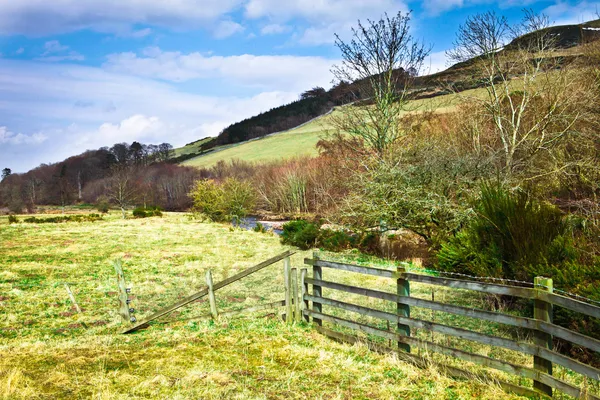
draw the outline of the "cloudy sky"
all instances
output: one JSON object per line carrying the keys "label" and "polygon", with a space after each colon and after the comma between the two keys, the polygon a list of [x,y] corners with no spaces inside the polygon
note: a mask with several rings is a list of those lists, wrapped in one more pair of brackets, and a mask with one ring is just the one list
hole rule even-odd
{"label": "cloudy sky", "polygon": [[346,38],[357,19],[378,18],[383,12],[413,11],[413,35],[433,45],[433,52],[425,68],[434,72],[445,67],[444,51],[451,46],[455,31],[467,15],[490,9],[503,13],[512,21],[518,20],[523,6],[546,12],[557,25],[590,20],[600,8],[600,2],[585,1],[485,0],[70,0],[0,0],[0,168],[8,167],[17,172],[23,172],[42,163],[55,162],[88,149],[136,140],[146,143],[169,142],[176,146],[207,136],[214,136],[229,124],[296,99],[301,92],[317,85],[327,87],[331,86],[330,68],[339,56],[333,44],[335,32]]}

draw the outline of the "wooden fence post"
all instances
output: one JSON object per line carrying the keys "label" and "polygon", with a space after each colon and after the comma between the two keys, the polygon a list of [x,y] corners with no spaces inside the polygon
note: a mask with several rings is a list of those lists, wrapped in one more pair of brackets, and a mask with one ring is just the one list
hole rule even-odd
{"label": "wooden fence post", "polygon": [[131,316],[129,310],[129,303],[127,291],[121,259],[114,262],[114,267],[117,274],[118,283],[119,289],[119,313],[124,322],[131,322]]}
{"label": "wooden fence post", "polygon": [[[313,279],[318,280],[322,280],[322,268],[319,266],[313,265]],[[313,297],[322,297],[322,286],[313,284]],[[313,311],[318,313],[322,313],[322,304],[313,300]],[[318,318],[313,317],[313,321],[317,326],[322,326],[322,320]],[[315,261],[319,260],[319,256],[316,250],[313,254],[313,258]]]}
{"label": "wooden fence post", "polygon": [[300,305],[301,301],[299,297],[298,279],[297,268],[292,268],[291,272],[292,290],[294,309],[294,322],[301,322],[302,319],[301,314],[301,307]]}
{"label": "wooden fence post", "polygon": [[64,285],[68,295],[75,308],[77,312],[77,313],[81,314],[83,312],[76,301],[75,297],[71,290],[69,286],[65,283]]}
{"label": "wooden fence post", "polygon": [[[397,308],[397,315],[403,317],[410,318],[410,309],[409,305],[401,303],[400,295],[406,297],[410,296],[410,288],[409,281],[401,277],[398,277],[397,282],[397,293],[398,297]],[[410,336],[410,326],[402,324],[398,322],[397,326],[397,330],[401,335],[406,336]],[[411,347],[407,344],[402,342],[398,342],[398,349],[403,350],[410,353]],[[400,276],[406,272],[404,267],[397,267],[397,272]]]}
{"label": "wooden fence post", "polygon": [[[308,296],[308,283],[306,283],[307,269],[308,268],[302,268],[301,271],[301,297],[303,306],[303,310],[308,310],[309,308],[309,301],[304,299],[307,294]],[[308,322],[310,321],[310,317],[308,315],[304,315],[304,319],[307,323]]]}
{"label": "wooden fence post", "polygon": [[290,259],[291,258],[287,257],[283,260],[284,264],[284,274],[285,296],[285,306],[286,314],[285,321],[291,324],[293,321],[292,295],[291,290],[292,290],[291,285],[291,266]]}
{"label": "wooden fence post", "polygon": [[[551,323],[553,318],[553,308],[552,304],[535,298],[534,303],[534,318],[547,323]],[[553,348],[551,335],[540,331],[534,331],[534,343],[538,346],[551,350]],[[552,375],[552,362],[538,356],[534,356],[534,369],[547,374]],[[542,291],[553,292],[553,282],[551,278],[535,277],[534,282],[535,289]],[[552,396],[553,388],[534,379],[534,388],[547,395]]]}
{"label": "wooden fence post", "polygon": [[218,312],[216,304],[216,299],[213,286],[213,282],[212,273],[210,269],[206,271],[206,281],[208,288],[208,293],[210,308],[211,316],[215,321],[218,317]]}

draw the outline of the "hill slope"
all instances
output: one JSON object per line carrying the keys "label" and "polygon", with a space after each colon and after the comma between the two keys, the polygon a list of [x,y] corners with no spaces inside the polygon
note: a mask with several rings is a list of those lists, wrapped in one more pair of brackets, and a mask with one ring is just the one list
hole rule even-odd
{"label": "hill slope", "polygon": [[[327,118],[317,118],[334,106],[347,103],[348,99],[347,94],[352,91],[352,85],[338,85],[328,92],[316,90],[306,92],[308,97],[229,126],[217,137],[196,142],[177,150],[179,158],[175,160],[187,166],[210,167],[221,161],[236,159],[253,162],[261,162],[297,156],[313,155],[317,152],[315,145],[331,126]],[[447,108],[448,103],[456,104],[456,97],[448,94],[441,82],[452,85],[459,90],[476,89],[478,84],[471,80],[473,61],[454,65],[442,72],[417,78],[414,84],[414,104],[427,109]],[[557,38],[557,56],[578,55],[578,45],[595,40],[600,39],[600,19],[582,24],[548,27],[548,32]],[[510,43],[507,48],[513,47],[528,39],[528,34]],[[436,101],[428,101],[434,97]],[[318,121],[311,121],[316,117]]]}

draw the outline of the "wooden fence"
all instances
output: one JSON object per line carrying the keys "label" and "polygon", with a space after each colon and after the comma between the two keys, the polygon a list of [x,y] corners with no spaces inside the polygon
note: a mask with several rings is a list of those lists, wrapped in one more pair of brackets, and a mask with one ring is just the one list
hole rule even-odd
{"label": "wooden fence", "polygon": [[[312,266],[312,278],[308,277],[306,268],[301,271],[302,304],[294,294],[287,282],[294,282],[293,274],[286,274],[286,297],[287,315],[295,315],[298,321],[301,313],[291,308],[301,306],[306,321],[311,317],[318,331],[337,340],[355,342],[358,337],[324,327],[324,322],[356,332],[361,332],[398,343],[394,349],[377,343],[366,343],[376,350],[394,351],[417,363],[423,363],[424,359],[410,352],[412,347],[438,353],[524,378],[532,380],[534,389],[506,382],[499,382],[504,388],[526,396],[552,395],[553,389],[574,397],[599,400],[598,396],[587,392],[586,388],[578,387],[552,375],[553,364],[583,375],[584,380],[600,381],[600,370],[592,366],[559,353],[553,349],[552,338],[558,338],[588,349],[594,352],[600,352],[600,341],[552,323],[553,306],[558,306],[595,318],[600,318],[600,307],[555,294],[552,290],[552,279],[536,278],[533,288],[485,283],[410,273],[401,268],[395,271],[321,260],[316,255],[311,259],[305,259],[305,264]],[[410,282],[516,297],[532,300],[534,304],[534,319],[448,304],[442,302],[410,297]],[[526,329],[532,332],[533,342],[519,341],[485,334],[439,323],[411,318],[411,307],[422,308]],[[411,336],[411,329],[418,329],[442,334],[486,345],[517,351],[533,357],[533,368],[420,339]],[[338,283],[324,279],[323,268],[352,272],[395,280],[396,294],[377,290]],[[396,313],[382,311],[323,296],[323,288],[395,303]],[[383,320],[395,324],[393,331],[374,327],[366,324],[325,313],[322,306]],[[477,375],[454,367],[440,366],[451,374],[466,377]],[[312,284],[312,292],[308,291]]]}
{"label": "wooden fence", "polygon": [[[210,307],[210,317],[214,319],[218,318],[219,314],[216,303],[216,291],[232,284],[265,268],[282,260],[284,261],[284,271],[288,271],[290,264],[290,258],[295,252],[291,251],[287,251],[283,253],[262,262],[235,275],[217,283],[213,283],[211,270],[206,271],[206,279],[207,287],[198,292],[191,295],[154,313],[143,321],[138,323],[122,333],[129,334],[141,329],[148,327],[150,323],[198,300],[208,295]],[[255,306],[246,309],[220,314],[229,316],[245,312],[250,312],[271,309],[277,309],[289,303],[291,298],[289,293],[290,281],[286,277],[286,301],[279,301],[272,303]],[[207,316],[195,317],[198,318],[203,318]],[[292,315],[288,311],[287,316]]]}

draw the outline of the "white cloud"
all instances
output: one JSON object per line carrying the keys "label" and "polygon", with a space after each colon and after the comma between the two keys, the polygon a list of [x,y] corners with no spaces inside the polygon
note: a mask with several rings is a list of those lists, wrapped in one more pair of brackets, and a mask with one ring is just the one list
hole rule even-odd
{"label": "white cloud", "polygon": [[276,24],[282,23],[295,18],[302,18],[311,25],[293,38],[298,42],[305,45],[315,45],[330,44],[334,42],[334,32],[343,37],[348,37],[351,27],[356,25],[357,20],[377,19],[386,12],[392,15],[399,11],[407,12],[408,8],[403,0],[373,0],[369,1],[359,0],[290,0],[286,1],[276,0],[248,0],[245,7],[247,19],[266,19]]}
{"label": "white cloud", "polygon": [[[180,146],[208,135],[217,135],[225,126],[297,99],[300,91],[314,83],[304,76],[306,86],[296,91],[297,82],[284,80],[280,90],[254,90],[246,95],[216,97],[186,92],[173,85],[152,80],[80,65],[38,63],[29,61],[3,60],[0,64],[0,119],[7,132],[22,132],[21,136],[11,133],[1,133],[0,160],[15,171],[25,171],[44,162],[55,162],[88,149],[111,145],[115,142],[138,140],[146,142],[169,142],[176,146]],[[41,141],[46,136],[44,146],[17,146],[17,142],[21,143]]]}
{"label": "white cloud", "polygon": [[280,24],[270,24],[263,26],[261,29],[261,34],[266,35],[273,35],[285,33],[290,31],[291,28],[288,26]]}
{"label": "white cloud", "polygon": [[219,39],[223,39],[231,36],[237,33],[242,33],[245,29],[242,25],[233,21],[227,20],[219,23],[214,31],[215,38]]}
{"label": "white cloud", "polygon": [[24,144],[29,145],[34,145],[41,144],[49,138],[45,134],[40,132],[34,133],[30,135],[26,135],[21,133],[16,133],[10,132],[6,126],[0,126],[0,144],[20,145]]}
{"label": "white cloud", "polygon": [[444,50],[439,52],[435,52],[430,54],[423,64],[422,73],[424,75],[434,74],[445,70],[449,67],[448,63],[449,61],[446,55]]}
{"label": "white cloud", "polygon": [[543,10],[543,13],[547,14],[551,19],[553,24],[560,25],[578,24],[599,18],[596,13],[600,12],[600,2],[594,2],[582,1],[572,5],[566,2],[558,1],[554,5],[550,6]]}
{"label": "white cloud", "polygon": [[18,51],[17,49],[15,53],[18,55],[23,54],[25,50],[22,46],[20,49],[19,47]]}
{"label": "white cloud", "polygon": [[426,9],[430,15],[439,15],[445,12],[454,8],[460,8],[464,6],[464,0],[425,0],[423,4],[424,9]]}
{"label": "white cloud", "polygon": [[148,36],[152,33],[152,29],[148,28],[144,28],[144,29],[135,30],[130,33],[129,37],[136,38],[142,38]]}
{"label": "white cloud", "polygon": [[283,87],[298,91],[317,85],[327,87],[331,80],[330,68],[336,61],[318,57],[279,55],[273,56],[260,56],[247,54],[234,56],[207,56],[197,52],[185,54],[178,52],[164,52],[156,47],[151,47],[144,50],[141,55],[129,52],[109,55],[105,66],[108,70],[151,78],[155,78],[177,82],[181,82],[197,79],[221,79],[234,82],[248,86],[260,87],[269,90],[279,90]]}
{"label": "white cloud", "polygon": [[84,29],[90,29],[102,32],[114,32],[127,31],[134,24],[145,24],[179,28],[192,27],[197,28],[199,24],[212,23],[242,4],[242,0],[75,0],[58,0],[54,1],[40,0],[0,0],[0,34],[8,35],[13,34],[40,35],[69,32]]}
{"label": "white cloud", "polygon": [[72,61],[82,61],[86,58],[79,53],[75,51],[69,51],[69,46],[61,45],[58,40],[54,40],[46,42],[44,46],[45,50],[40,57],[36,58],[36,60],[49,62]]}
{"label": "white cloud", "polygon": [[246,14],[249,18],[260,18],[267,17],[276,20],[287,20],[298,17],[307,19],[313,21],[322,21],[329,22],[354,20],[358,18],[365,18],[374,13],[380,14],[386,11],[392,13],[399,9],[405,9],[404,3],[396,0],[373,0],[369,1],[359,0],[331,0],[327,1],[319,0],[290,0],[286,1],[276,0],[249,0],[245,6]]}

